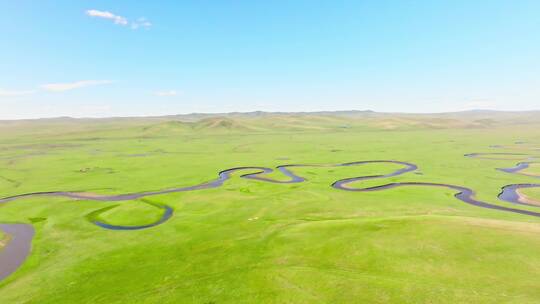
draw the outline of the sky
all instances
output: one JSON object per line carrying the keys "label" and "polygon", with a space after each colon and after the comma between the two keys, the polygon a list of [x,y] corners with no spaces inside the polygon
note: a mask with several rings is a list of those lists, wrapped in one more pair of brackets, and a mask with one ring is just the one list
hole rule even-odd
{"label": "sky", "polygon": [[365,110],[388,112],[441,112],[473,109],[524,110],[540,109],[540,1],[458,0],[438,1],[426,0],[318,1],[314,0],[272,1],[200,1],[96,1],[0,0],[0,119],[11,119],[65,116],[90,117],[169,115],[195,112]]}

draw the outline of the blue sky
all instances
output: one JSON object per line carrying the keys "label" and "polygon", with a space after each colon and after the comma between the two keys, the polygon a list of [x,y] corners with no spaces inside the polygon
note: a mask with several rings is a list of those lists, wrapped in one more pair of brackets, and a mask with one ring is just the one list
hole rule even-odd
{"label": "blue sky", "polygon": [[392,112],[439,112],[481,108],[505,110],[540,109],[540,1],[482,1],[359,1],[138,1],[19,1],[0,1],[0,93],[1,119],[66,116],[85,117],[158,115],[196,112],[265,111],[300,111],[364,109]]}

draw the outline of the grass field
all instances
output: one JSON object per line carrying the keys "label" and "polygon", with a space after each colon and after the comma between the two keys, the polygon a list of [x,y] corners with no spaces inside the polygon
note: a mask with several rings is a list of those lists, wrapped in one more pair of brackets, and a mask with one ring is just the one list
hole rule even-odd
{"label": "grass field", "polygon": [[[31,197],[0,204],[0,223],[29,223],[36,229],[30,256],[19,270],[0,283],[0,303],[521,303],[540,303],[540,218],[471,206],[456,199],[452,191],[440,188],[406,187],[366,193],[346,192],[329,187],[334,181],[348,177],[385,174],[400,168],[393,164],[372,164],[358,167],[304,167],[291,169],[308,181],[296,184],[274,184],[234,177],[219,188],[152,196],[129,201],[103,202],[55,197]],[[194,185],[216,178],[219,171],[238,166],[274,167],[283,164],[333,164],[367,160],[397,160],[418,164],[418,171],[381,180],[363,181],[360,186],[374,186],[391,182],[434,182],[465,186],[476,190],[476,197],[492,204],[539,211],[537,207],[517,206],[497,200],[502,185],[540,182],[538,178],[494,170],[514,166],[519,160],[469,158],[466,153],[514,152],[540,158],[540,119],[537,113],[476,113],[436,116],[356,114],[277,115],[176,118],[84,120],[65,119],[0,123],[0,197],[6,197],[31,192],[63,190],[104,194],[120,194]],[[175,209],[172,218],[157,227],[133,231],[108,231],[91,223],[94,219],[118,225],[144,225],[160,219],[163,203]],[[540,199],[538,188],[525,190],[528,196]],[[284,178],[278,172],[271,175],[277,179]]]}
{"label": "grass field", "polygon": [[534,199],[539,199],[540,201],[540,189],[538,188],[531,188],[523,191],[526,195]]}
{"label": "grass field", "polygon": [[524,171],[525,173],[538,176],[540,177],[540,165],[537,163],[533,164],[531,164],[528,169]]}
{"label": "grass field", "polygon": [[540,188],[530,188],[528,189],[523,189],[521,192],[522,194],[525,198],[527,202],[531,204],[540,206]]}

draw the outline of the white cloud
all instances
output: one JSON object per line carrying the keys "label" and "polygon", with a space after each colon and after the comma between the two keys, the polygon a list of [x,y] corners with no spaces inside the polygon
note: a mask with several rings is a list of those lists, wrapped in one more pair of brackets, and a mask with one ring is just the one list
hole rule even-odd
{"label": "white cloud", "polygon": [[112,83],[112,81],[108,80],[83,80],[85,81],[80,81],[69,83],[59,83],[45,84],[40,86],[42,89],[53,92],[61,92],[84,87],[108,84]]}
{"label": "white cloud", "polygon": [[147,18],[141,17],[143,18],[138,18],[136,21],[131,23],[131,28],[134,29],[144,28],[147,29],[151,27],[152,25],[153,24],[146,19]]}
{"label": "white cloud", "polygon": [[128,25],[128,21],[125,17],[113,14],[113,13],[106,11],[101,11],[93,9],[86,11],[86,14],[91,17],[94,17],[108,19],[112,20],[115,24],[124,25],[122,26]]}
{"label": "white cloud", "polygon": [[178,92],[175,90],[169,90],[167,91],[158,91],[154,93],[157,96],[162,96],[160,97],[167,96],[174,96],[178,95]]}
{"label": "white cloud", "polygon": [[480,109],[485,110],[495,110],[499,109],[499,105],[493,101],[480,99],[481,100],[474,100],[467,103],[462,106],[463,111],[464,110],[476,110]]}
{"label": "white cloud", "polygon": [[22,91],[10,90],[1,89],[0,87],[0,97],[10,97],[27,95],[32,94],[35,92],[31,90]]}
{"label": "white cloud", "polygon": [[84,12],[91,17],[102,18],[112,20],[116,24],[124,26],[130,26],[130,28],[135,30],[141,28],[149,29],[153,24],[144,17],[139,18],[135,21],[129,23],[128,19],[122,16],[116,15],[108,11],[102,11],[91,9]]}

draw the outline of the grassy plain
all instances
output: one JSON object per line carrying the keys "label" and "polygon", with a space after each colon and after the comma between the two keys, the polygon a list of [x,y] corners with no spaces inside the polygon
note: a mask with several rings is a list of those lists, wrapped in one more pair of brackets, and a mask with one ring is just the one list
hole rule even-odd
{"label": "grassy plain", "polygon": [[[540,187],[538,188],[529,188],[520,190],[520,191],[527,199],[537,201],[535,202],[540,202]],[[540,206],[540,203],[536,203],[539,204]]]}
{"label": "grassy plain", "polygon": [[525,171],[524,169],[524,173],[525,173],[538,176],[540,177],[540,164],[536,163],[532,163]]}
{"label": "grassy plain", "polygon": [[[272,184],[235,177],[220,188],[154,196],[139,200],[119,202],[100,202],[51,197],[27,198],[0,205],[0,223],[31,223],[36,229],[31,255],[18,271],[0,283],[0,303],[482,303],[540,303],[540,229],[540,218],[473,207],[455,199],[451,190],[420,187],[400,188],[370,193],[354,193],[330,188],[331,182],[348,177],[389,173],[400,166],[390,164],[372,164],[363,166],[335,168],[294,168],[295,172],[309,180],[298,184]],[[496,199],[502,185],[539,182],[536,178],[494,170],[515,165],[516,160],[488,160],[463,157],[465,153],[506,151],[488,146],[498,144],[539,157],[540,121],[537,114],[486,114],[481,117],[428,116],[296,115],[214,117],[181,121],[174,118],[7,122],[0,125],[0,192],[2,197],[31,192],[61,190],[114,194],[187,186],[214,179],[220,170],[238,166],[276,166],[282,164],[329,164],[368,160],[399,160],[418,164],[419,172],[363,183],[369,185],[406,181],[433,182],[466,186],[475,190],[478,198],[495,204],[516,207]],[[88,221],[93,218],[119,225],[147,224],[160,217],[162,211],[151,204],[166,204],[174,208],[174,216],[162,225],[139,231],[107,231]],[[514,144],[517,140],[527,142],[527,147]],[[518,208],[534,210],[539,208],[523,206]]]}

